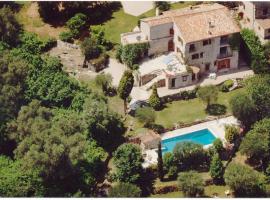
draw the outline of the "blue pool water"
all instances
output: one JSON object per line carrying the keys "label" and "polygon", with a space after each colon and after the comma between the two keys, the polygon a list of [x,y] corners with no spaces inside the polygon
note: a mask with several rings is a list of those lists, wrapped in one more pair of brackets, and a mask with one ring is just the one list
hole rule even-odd
{"label": "blue pool water", "polygon": [[173,152],[173,150],[176,144],[180,142],[189,141],[200,144],[204,145],[208,145],[212,143],[215,139],[215,137],[211,132],[209,129],[203,129],[201,130],[200,130],[189,133],[175,137],[163,140],[162,141],[162,153],[171,152]]}

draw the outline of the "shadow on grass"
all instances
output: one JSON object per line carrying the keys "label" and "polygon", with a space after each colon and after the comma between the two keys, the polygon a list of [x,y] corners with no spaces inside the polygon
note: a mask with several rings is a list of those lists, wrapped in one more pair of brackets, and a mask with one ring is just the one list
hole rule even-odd
{"label": "shadow on grass", "polygon": [[207,114],[216,116],[225,114],[227,109],[225,105],[217,104],[211,104],[211,106],[210,104],[206,110]]}

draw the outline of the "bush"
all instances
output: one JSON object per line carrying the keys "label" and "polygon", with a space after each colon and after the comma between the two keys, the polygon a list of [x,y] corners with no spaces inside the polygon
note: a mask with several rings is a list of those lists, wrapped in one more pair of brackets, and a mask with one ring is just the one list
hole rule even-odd
{"label": "bush", "polygon": [[206,86],[200,87],[197,92],[197,96],[206,104],[206,109],[212,104],[216,102],[218,98],[218,90],[216,86],[212,85],[208,85]]}
{"label": "bush", "polygon": [[98,74],[95,78],[95,82],[97,86],[101,87],[104,93],[106,94],[111,85],[112,81],[112,77],[111,74]]}
{"label": "bush", "polygon": [[170,171],[169,170],[174,164],[174,157],[172,153],[170,152],[166,152],[163,156],[163,164],[166,171]]}
{"label": "bush", "polygon": [[45,40],[44,39],[42,47],[42,51],[46,51],[45,52],[49,50],[57,45],[57,40],[54,38],[50,38]]}
{"label": "bush", "polygon": [[249,167],[244,165],[234,163],[230,163],[227,168],[224,175],[225,182],[234,192],[236,197],[257,197],[264,196],[265,184],[265,179],[263,175]]}
{"label": "bush", "polygon": [[168,173],[167,174],[169,179],[172,180],[177,178],[177,175],[178,171],[176,166],[171,166],[169,169]]}
{"label": "bush", "polygon": [[131,197],[140,197],[141,195],[141,189],[135,185],[134,184],[126,183],[118,183],[118,184],[112,187],[109,191],[109,197],[126,197],[124,198]]}
{"label": "bush", "polygon": [[203,167],[207,164],[208,159],[205,151],[204,150],[202,145],[196,143],[190,142],[180,142],[175,145],[173,152],[175,161],[176,161],[177,166],[181,169],[191,169]]}
{"label": "bush", "polygon": [[157,92],[157,88],[156,85],[154,85],[152,91],[152,93],[149,99],[149,103],[152,108],[156,110],[159,110],[161,107],[161,101],[159,97]]}
{"label": "bush", "polygon": [[65,42],[73,43],[73,34],[71,32],[67,31],[63,32],[61,32],[59,36],[60,40],[64,41]]}
{"label": "bush", "polygon": [[229,92],[229,90],[233,85],[234,84],[233,80],[229,79],[230,80],[226,80],[220,87],[220,90],[223,92]]}
{"label": "bush", "polygon": [[192,171],[188,171],[190,172],[183,172],[179,174],[178,178],[178,182],[180,189],[181,190],[182,190],[185,196],[190,197],[195,197],[202,196],[204,192],[204,185],[203,180],[201,176],[198,172]]}
{"label": "bush", "polygon": [[155,187],[154,194],[165,194],[173,192],[178,191],[178,187],[174,185],[171,185],[167,186]]}
{"label": "bush", "polygon": [[135,117],[139,119],[138,120],[142,123],[144,123],[145,126],[153,124],[155,121],[156,116],[155,112],[152,108],[148,107],[143,107],[145,108],[139,108],[136,110]]}
{"label": "bush", "polygon": [[210,166],[210,174],[213,179],[215,183],[221,183],[223,181],[223,177],[224,169],[222,162],[218,154],[217,153],[213,155]]}
{"label": "bush", "polygon": [[93,59],[99,57],[102,52],[102,47],[98,45],[96,39],[92,38],[85,38],[83,42],[81,44],[81,49],[86,58],[86,59],[90,60],[88,59]]}
{"label": "bush", "polygon": [[107,66],[109,62],[109,55],[105,53],[103,53],[97,58],[95,58],[90,61],[91,63],[95,68],[97,72],[101,70]]}
{"label": "bush", "polygon": [[125,64],[129,67],[130,67],[131,69],[134,64],[138,64],[140,60],[144,57],[147,52],[149,47],[149,43],[139,43],[137,44],[132,44],[122,45],[117,48],[116,58],[121,62]]}
{"label": "bush", "polygon": [[139,65],[138,64],[134,64],[132,67],[132,70],[138,70],[139,69]]}
{"label": "bush", "polygon": [[211,104],[211,106],[210,104],[206,110],[206,112],[210,115],[218,116],[219,115],[224,115],[226,112],[226,107],[225,105],[217,104]]}
{"label": "bush", "polygon": [[219,153],[219,154],[224,150],[222,141],[220,141],[222,140],[218,138],[214,140],[213,145],[213,146],[217,153]]}
{"label": "bush", "polygon": [[87,20],[87,16],[81,13],[77,13],[76,15],[68,20],[66,24],[72,34],[74,38],[78,38],[80,34],[81,31],[85,29],[86,22]]}
{"label": "bush", "polygon": [[230,126],[225,126],[225,140],[226,138],[227,142],[232,143],[236,140],[239,134],[239,128],[235,127],[237,126],[232,125]]}
{"label": "bush", "polygon": [[197,96],[197,88],[193,89],[195,90],[184,91],[180,92],[180,96],[183,100],[187,100],[196,98]]}
{"label": "bush", "polygon": [[156,1],[155,4],[155,6],[159,8],[161,11],[165,11],[169,10],[171,6],[169,2],[163,1]]}

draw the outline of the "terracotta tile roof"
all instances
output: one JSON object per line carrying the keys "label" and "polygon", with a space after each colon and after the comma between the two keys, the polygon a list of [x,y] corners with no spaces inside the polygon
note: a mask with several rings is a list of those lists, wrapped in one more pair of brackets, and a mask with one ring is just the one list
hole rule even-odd
{"label": "terracotta tile roof", "polygon": [[270,19],[269,18],[267,19],[256,19],[257,23],[264,29],[269,29],[270,27]]}
{"label": "terracotta tile roof", "polygon": [[[214,37],[240,32],[240,29],[230,14],[229,10],[225,7],[217,3],[212,4],[202,4],[195,6],[169,11],[163,12],[163,15],[159,16],[142,19],[145,22],[149,24],[149,26],[154,26],[174,22],[179,29],[182,34],[183,38],[187,43],[201,40]],[[209,29],[209,22],[213,25]]]}
{"label": "terracotta tile roof", "polygon": [[180,31],[185,42],[189,43],[206,39],[234,33],[240,32],[240,29],[230,14],[229,10],[225,7],[220,7],[222,8],[210,10],[205,12],[201,12],[185,15],[174,17],[174,21],[176,25]]}

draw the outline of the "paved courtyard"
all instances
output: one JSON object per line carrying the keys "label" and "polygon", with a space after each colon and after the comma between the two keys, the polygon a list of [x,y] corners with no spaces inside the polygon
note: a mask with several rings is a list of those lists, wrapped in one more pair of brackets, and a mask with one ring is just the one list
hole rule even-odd
{"label": "paved courtyard", "polygon": [[[202,77],[200,81],[196,84],[202,86],[211,84],[216,85],[217,85],[229,79],[243,78],[247,78],[255,73],[250,69],[246,67],[242,67],[242,68],[225,73],[217,74],[217,78],[215,79],[211,79],[206,77]],[[144,87],[134,87],[131,93],[132,100],[133,99],[146,101],[150,96],[152,91],[151,90],[147,91],[142,88]],[[193,90],[196,86],[197,85],[193,85],[189,86],[177,89],[169,89],[166,87],[158,88],[158,93],[160,97],[171,95],[178,93],[181,91]]]}
{"label": "paved courtyard", "polygon": [[123,1],[121,2],[125,13],[135,16],[138,16],[150,10],[154,7],[154,5],[153,1]]}

